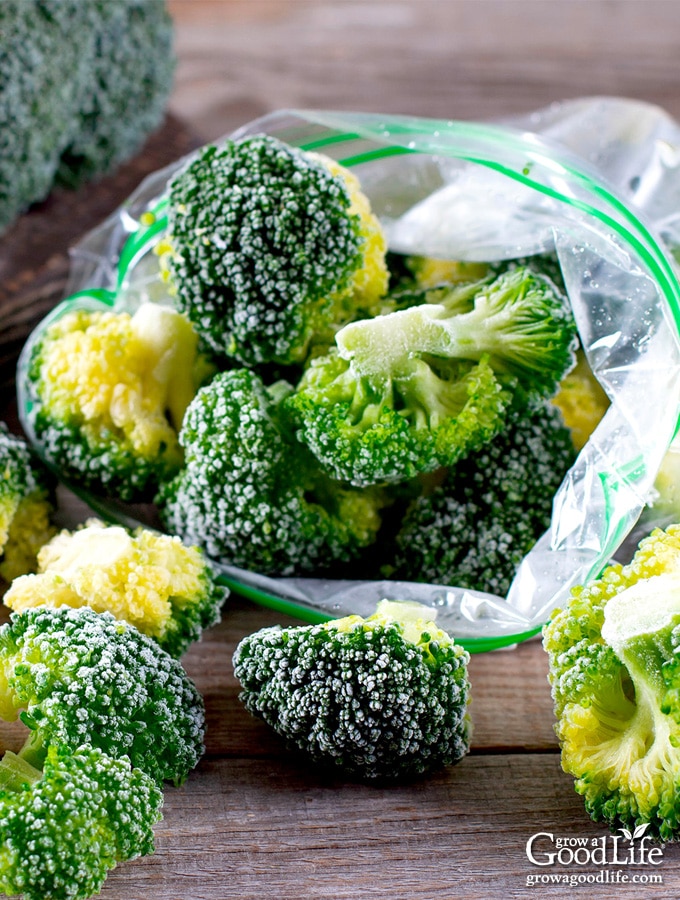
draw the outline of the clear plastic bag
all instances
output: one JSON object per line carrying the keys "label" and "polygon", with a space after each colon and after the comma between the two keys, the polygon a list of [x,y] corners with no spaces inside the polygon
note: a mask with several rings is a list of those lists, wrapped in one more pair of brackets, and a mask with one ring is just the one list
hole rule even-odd
{"label": "clear plastic bag", "polygon": [[[594,98],[556,105],[521,120],[489,124],[311,111],[282,111],[244,126],[233,137],[267,132],[295,146],[326,153],[356,172],[396,251],[477,262],[510,259],[550,250],[557,253],[587,359],[611,404],[556,494],[551,528],[526,556],[506,598],[449,586],[385,581],[360,582],[301,578],[273,578],[221,565],[223,581],[238,592],[268,606],[314,622],[347,613],[369,614],[381,598],[417,600],[437,610],[437,622],[475,652],[515,643],[537,632],[573,586],[598,574],[635,525],[678,424],[680,393],[680,286],[670,248],[680,244],[680,128],[658,108],[615,98]],[[29,338],[18,368],[19,403],[23,425],[31,437],[31,409],[26,384],[26,367],[31,344],[46,323],[75,304],[100,304],[132,309],[143,299],[168,302],[151,249],[163,230],[162,195],[168,179],[182,161],[147,179],[123,207],[74,248],[69,298]],[[103,516],[136,525],[141,512],[87,494],[84,498]],[[145,213],[154,209],[154,224],[146,224]]]}

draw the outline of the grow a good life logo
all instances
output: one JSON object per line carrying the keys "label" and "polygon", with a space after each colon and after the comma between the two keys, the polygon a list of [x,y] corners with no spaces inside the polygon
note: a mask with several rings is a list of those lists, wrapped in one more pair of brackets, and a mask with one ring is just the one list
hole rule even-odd
{"label": "grow a good life logo", "polygon": [[656,868],[663,862],[664,846],[655,843],[645,834],[649,823],[637,827],[632,831],[625,828],[619,829],[619,834],[609,834],[596,837],[581,837],[557,836],[549,832],[539,832],[531,836],[526,844],[527,860],[538,870],[526,876],[526,886],[553,884],[564,884],[570,886],[604,884],[663,884],[663,878]]}

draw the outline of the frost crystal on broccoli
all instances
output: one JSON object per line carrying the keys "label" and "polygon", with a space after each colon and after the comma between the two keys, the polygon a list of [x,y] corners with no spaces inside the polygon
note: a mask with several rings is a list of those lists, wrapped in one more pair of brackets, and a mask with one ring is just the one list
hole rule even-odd
{"label": "frost crystal on broccoli", "polygon": [[[350,183],[339,174],[333,174],[319,158],[293,148],[270,136],[256,136],[204,148],[170,182],[168,247],[163,257],[179,304],[210,348],[217,354],[232,357],[247,365],[268,362],[290,363],[302,361],[315,334],[326,334],[338,315],[342,318],[354,287],[365,295],[365,285],[355,281],[367,255],[374,270],[376,222],[351,209]],[[379,265],[375,273],[380,283],[386,285],[386,270]],[[385,256],[381,242],[376,256]]]}
{"label": "frost crystal on broccoli", "polygon": [[338,766],[344,773],[364,779],[394,779],[411,776],[459,761],[467,752],[469,744],[467,653],[432,623],[421,620],[407,625],[380,613],[366,619],[355,616],[322,625],[285,628],[266,628],[241,640],[234,657],[235,674],[244,688],[240,696],[247,709],[265,721],[293,745],[321,763]]}
{"label": "frost crystal on broccoli", "polygon": [[0,714],[12,720],[21,709],[23,721],[35,730],[44,744],[60,743],[72,749],[89,742],[115,758],[127,755],[133,764],[160,782],[182,783],[202,755],[205,723],[202,698],[180,664],[139,631],[106,613],[98,614],[88,608],[77,609],[39,607],[15,614],[0,630],[0,672],[8,694],[0,699]]}

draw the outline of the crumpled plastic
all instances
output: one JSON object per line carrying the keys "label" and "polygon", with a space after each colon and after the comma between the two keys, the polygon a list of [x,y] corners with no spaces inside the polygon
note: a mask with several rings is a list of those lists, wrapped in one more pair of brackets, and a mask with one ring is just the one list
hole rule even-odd
{"label": "crumpled plastic", "polygon": [[[567,597],[572,587],[598,575],[633,529],[649,497],[657,471],[677,429],[680,404],[680,286],[673,251],[680,249],[680,126],[658,107],[621,98],[595,97],[559,103],[526,116],[493,123],[439,121],[409,117],[315,111],[281,111],[248,124],[229,137],[268,132],[293,145],[326,153],[354,170],[385,228],[391,250],[449,259],[492,262],[554,250],[557,254],[587,360],[611,404],[556,494],[551,526],[524,559],[506,598],[462,589],[454,585],[268,577],[220,564],[223,579],[232,589],[265,605],[313,621],[348,614],[370,615],[380,598],[416,600],[430,607],[439,624],[474,652],[515,643],[535,634]],[[69,292],[81,295],[68,303],[96,304],[96,290],[116,291],[116,303],[131,309],[142,300],[169,302],[147,242],[134,243],[144,214],[155,205],[180,161],[148,178],[122,208],[74,248]],[[142,514],[86,494],[91,507],[125,524],[136,525]],[[18,367],[19,403],[28,435],[32,434],[21,391],[30,340]]]}

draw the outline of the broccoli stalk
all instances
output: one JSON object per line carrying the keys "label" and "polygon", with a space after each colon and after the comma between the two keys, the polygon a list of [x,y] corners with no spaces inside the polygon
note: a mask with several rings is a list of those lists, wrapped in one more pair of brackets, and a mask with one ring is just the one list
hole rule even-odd
{"label": "broccoli stalk", "polygon": [[345,774],[365,780],[392,780],[410,777],[459,761],[469,750],[470,724],[467,712],[469,685],[467,677],[468,654],[430,620],[433,611],[418,605],[383,600],[372,617],[351,616],[316,626],[268,627],[241,640],[234,653],[234,671],[243,688],[239,698],[253,715],[259,716],[292,745],[322,765],[338,767]]}
{"label": "broccoli stalk", "polygon": [[390,314],[347,324],[335,337],[340,356],[350,361],[356,373],[368,378],[399,371],[399,366],[411,356],[433,356],[478,361],[488,358],[495,372],[515,375],[527,391],[553,394],[559,381],[574,363],[575,335],[573,323],[565,301],[552,284],[525,266],[504,273],[493,281],[433,291],[435,302],[427,302]]}
{"label": "broccoli stalk", "polygon": [[72,532],[62,531],[40,550],[38,557],[38,574],[16,578],[3,598],[5,605],[16,611],[44,605],[55,607],[68,606],[73,607],[88,606],[98,612],[108,611],[151,637],[172,656],[179,658],[193,641],[200,639],[203,631],[219,620],[221,607],[227,592],[216,584],[212,570],[198,549],[184,546],[178,538],[160,534],[140,527],[132,533],[119,526],[107,526],[96,520],[89,520],[86,525]]}
{"label": "broccoli stalk", "polygon": [[595,581],[573,590],[569,605],[557,612],[544,633],[544,645],[549,655],[550,674],[557,717],[557,731],[562,747],[562,765],[576,780],[576,790],[583,795],[587,811],[596,820],[605,820],[611,827],[648,825],[648,834],[663,840],[677,839],[680,833],[680,664],[677,657],[680,652],[680,526],[674,525],[665,531],[657,530],[643,540],[629,565],[612,565]]}

